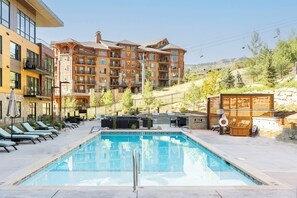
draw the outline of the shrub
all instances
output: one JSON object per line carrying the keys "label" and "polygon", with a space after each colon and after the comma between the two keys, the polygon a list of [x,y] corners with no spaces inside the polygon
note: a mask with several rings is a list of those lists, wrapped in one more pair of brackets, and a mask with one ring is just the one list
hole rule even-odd
{"label": "shrub", "polygon": [[116,117],[113,117],[112,120],[112,128],[115,129],[116,129]]}
{"label": "shrub", "polygon": [[136,124],[132,124],[131,127],[131,129],[136,129],[137,128]]}

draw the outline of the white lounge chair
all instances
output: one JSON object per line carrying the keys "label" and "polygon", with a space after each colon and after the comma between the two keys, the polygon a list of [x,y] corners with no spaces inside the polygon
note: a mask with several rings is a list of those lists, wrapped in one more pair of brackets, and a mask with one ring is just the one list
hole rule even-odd
{"label": "white lounge chair", "polygon": [[45,140],[47,140],[46,137],[51,137],[49,138],[53,139],[52,134],[53,133],[41,132],[25,132],[21,130],[15,126],[8,126],[9,129],[15,133],[13,134],[18,133],[16,134],[31,135],[37,135],[41,137]]}
{"label": "white lounge chair", "polygon": [[16,141],[29,140],[33,142],[35,145],[35,141],[33,140],[36,140],[40,142],[41,142],[38,135],[30,135],[16,134],[12,134],[12,135],[8,133],[8,132],[1,128],[0,129],[0,135],[4,140],[8,139],[14,141]]}

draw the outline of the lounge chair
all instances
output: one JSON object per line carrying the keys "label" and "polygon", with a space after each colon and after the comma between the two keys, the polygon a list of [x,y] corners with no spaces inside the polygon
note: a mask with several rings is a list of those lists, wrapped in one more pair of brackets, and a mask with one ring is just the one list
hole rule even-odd
{"label": "lounge chair", "polygon": [[29,135],[37,135],[41,137],[46,141],[47,140],[46,137],[50,137],[52,139],[54,138],[50,135],[52,135],[52,133],[44,132],[25,132],[21,130],[15,126],[8,126],[9,129],[13,132],[18,134]]}
{"label": "lounge chair", "polygon": [[33,140],[36,140],[40,142],[41,142],[38,135],[28,135],[16,134],[12,134],[12,135],[6,131],[4,129],[0,128],[0,136],[4,139],[8,139],[14,141],[16,141],[29,140],[33,142],[35,145],[35,141]]}
{"label": "lounge chair", "polygon": [[78,124],[74,123],[67,122],[63,121],[63,123],[66,127],[70,128],[74,128],[73,129],[78,127]]}
{"label": "lounge chair", "polygon": [[6,147],[12,146],[16,151],[18,149],[15,147],[16,143],[11,141],[8,141],[0,140],[0,147],[2,147],[9,153],[10,152]]}
{"label": "lounge chair", "polygon": [[25,129],[26,131],[31,132],[44,132],[51,133],[57,136],[58,136],[58,132],[57,131],[47,130],[46,129],[36,130],[27,122],[25,122],[21,124]]}
{"label": "lounge chair", "polygon": [[52,132],[57,132],[55,133],[59,134],[59,131],[53,127],[52,126],[48,126],[41,121],[36,121],[36,123],[43,129],[38,129],[41,130],[50,130]]}

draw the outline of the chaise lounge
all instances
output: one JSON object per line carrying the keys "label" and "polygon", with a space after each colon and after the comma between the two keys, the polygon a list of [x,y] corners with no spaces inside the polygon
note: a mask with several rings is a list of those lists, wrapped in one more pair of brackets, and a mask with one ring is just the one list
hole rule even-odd
{"label": "chaise lounge", "polygon": [[17,145],[15,142],[9,141],[0,140],[0,147],[2,147],[9,153],[10,152],[6,147],[12,146],[16,151],[18,149],[14,146]]}
{"label": "chaise lounge", "polygon": [[21,124],[27,132],[40,132],[44,133],[42,132],[51,133],[55,135],[58,136],[58,132],[49,130],[36,130],[27,122],[25,122]]}
{"label": "chaise lounge", "polygon": [[59,134],[59,131],[53,127],[52,126],[48,126],[41,121],[36,121],[37,125],[39,125],[41,129],[38,130],[48,130],[52,132],[53,134],[53,132]]}
{"label": "chaise lounge", "polygon": [[34,140],[36,140],[40,142],[41,142],[38,135],[30,135],[16,134],[12,134],[12,135],[8,133],[8,132],[1,128],[0,129],[0,135],[4,140],[9,139],[9,140],[19,142],[19,141],[28,140],[32,141],[35,145],[36,144]]}
{"label": "chaise lounge", "polygon": [[8,126],[9,129],[13,132],[18,134],[29,135],[37,135],[41,137],[46,141],[47,140],[46,137],[50,137],[52,139],[54,138],[50,135],[52,135],[52,133],[42,132],[25,132],[21,130],[15,126]]}

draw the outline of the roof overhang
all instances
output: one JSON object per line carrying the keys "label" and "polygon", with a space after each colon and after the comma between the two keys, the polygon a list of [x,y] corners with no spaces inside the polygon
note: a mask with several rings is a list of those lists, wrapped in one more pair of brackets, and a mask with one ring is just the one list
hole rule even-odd
{"label": "roof overhang", "polygon": [[62,20],[58,18],[52,10],[46,6],[46,4],[41,0],[25,0],[26,2],[36,10],[36,26],[39,27],[60,27],[64,26],[64,24]]}

